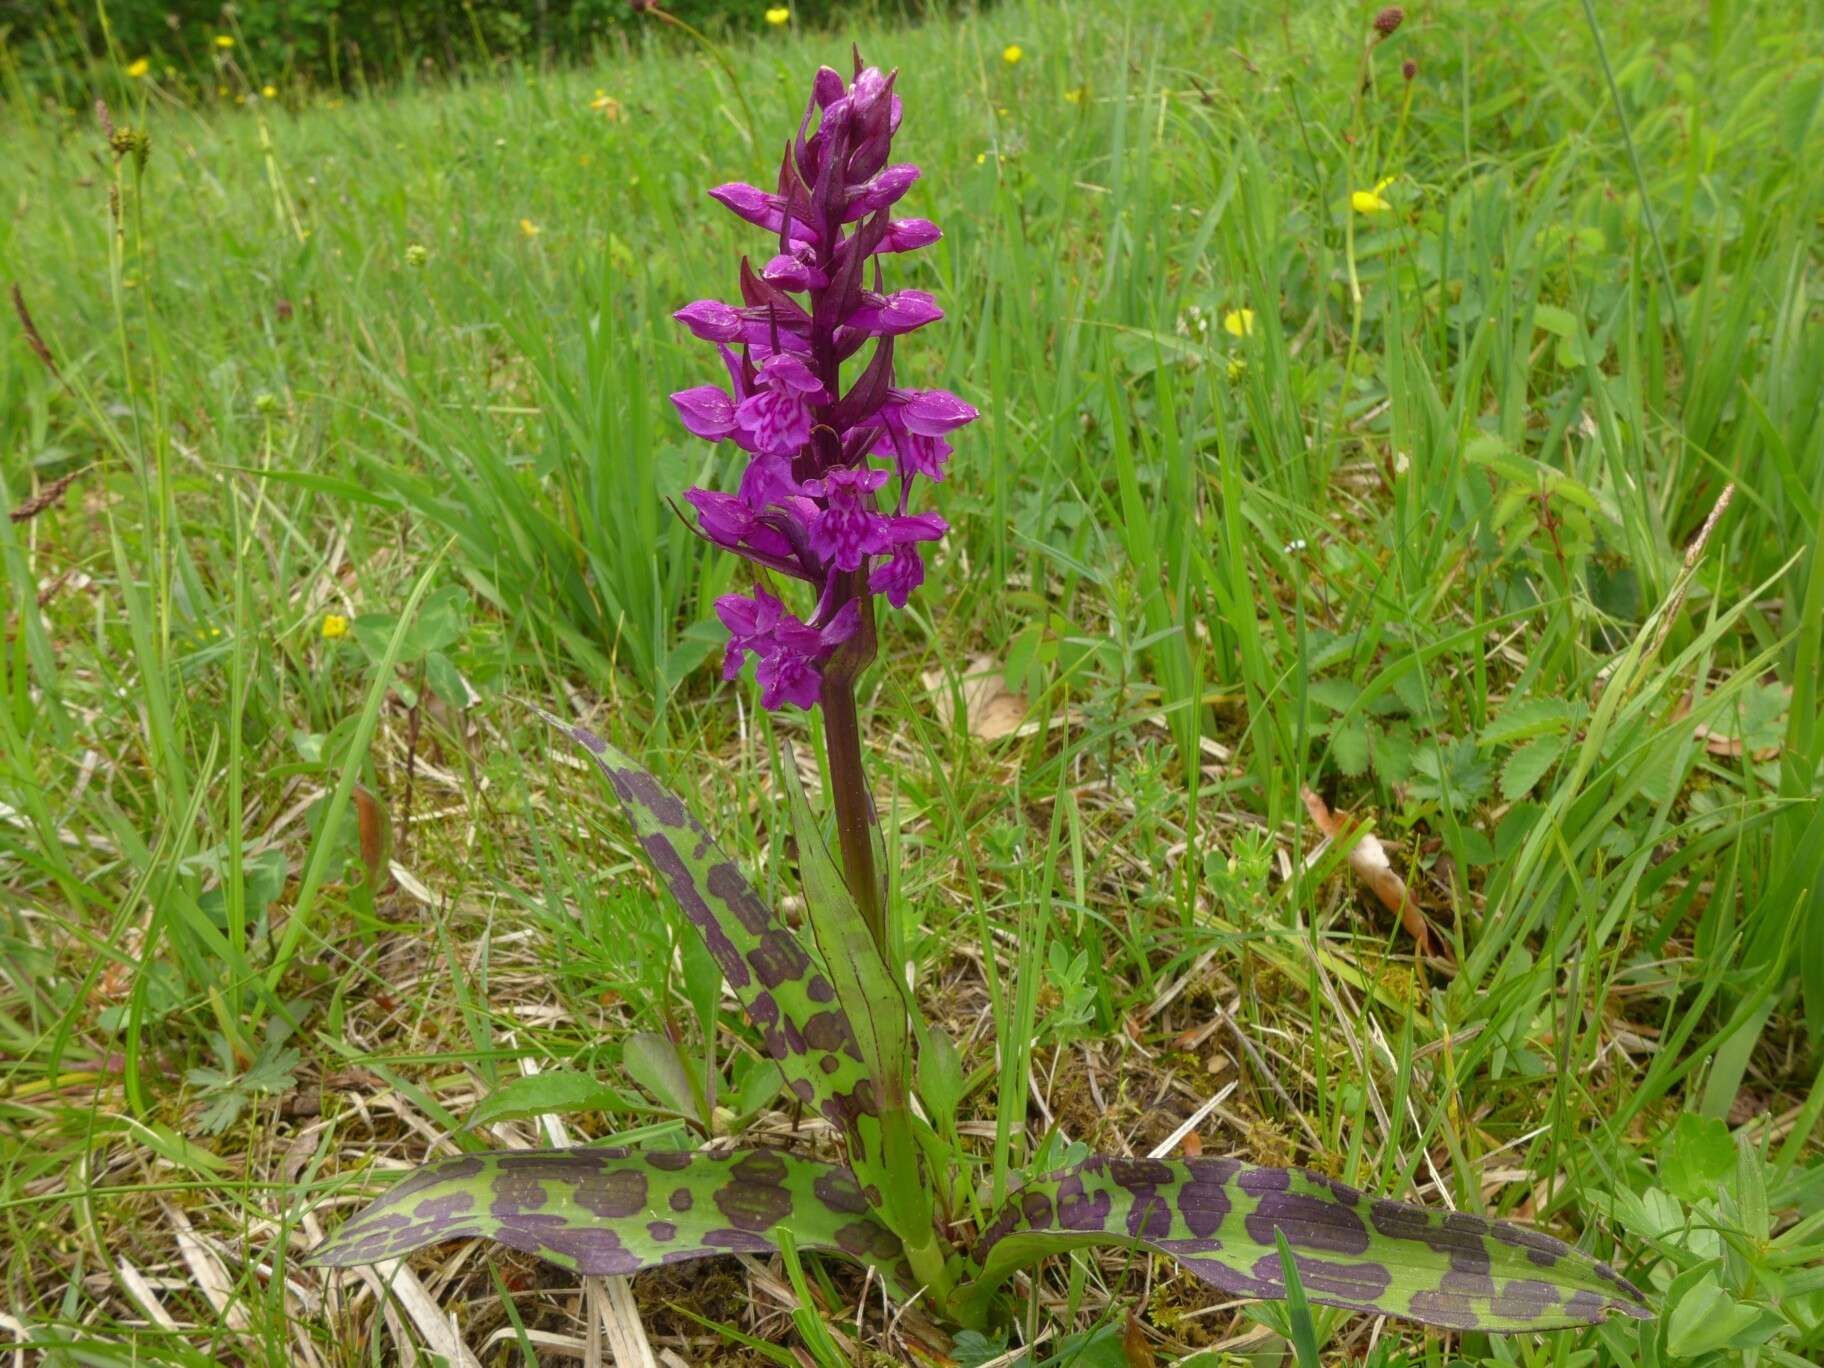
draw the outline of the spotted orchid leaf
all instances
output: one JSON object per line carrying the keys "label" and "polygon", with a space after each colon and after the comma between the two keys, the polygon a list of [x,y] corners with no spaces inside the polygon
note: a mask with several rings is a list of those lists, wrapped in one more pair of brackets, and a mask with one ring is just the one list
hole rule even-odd
{"label": "spotted orchid leaf", "polygon": [[665,887],[692,924],[759,1033],[766,1053],[777,1063],[795,1097],[834,1124],[864,1154],[870,1152],[860,1134],[878,1111],[874,1086],[849,1019],[829,978],[773,909],[767,906],[683,803],[622,752],[584,728],[541,714],[588,751],[617,794],[642,848]]}
{"label": "spotted orchid leaf", "polygon": [[917,1266],[931,1268],[942,1264],[932,1219],[933,1201],[918,1152],[909,1104],[909,1008],[868,928],[806,800],[793,760],[788,753],[777,766],[786,792],[797,843],[808,925],[850,1023],[871,1081],[875,1112],[860,1121],[848,1158],[869,1194],[880,1193],[874,1209],[907,1244]]}
{"label": "spotted orchid leaf", "polygon": [[1283,1232],[1309,1301],[1406,1319],[1440,1327],[1498,1333],[1546,1330],[1594,1323],[1612,1314],[1648,1319],[1653,1314],[1641,1292],[1606,1265],[1550,1236],[1511,1223],[1369,1197],[1347,1185],[1311,1171],[1253,1167],[1226,1158],[1170,1161],[1096,1157],[1042,1176],[1011,1196],[973,1251],[980,1270],[970,1295],[983,1300],[1015,1269],[1052,1253],[1092,1245],[1114,1245],[1168,1255],[1195,1276],[1232,1296],[1280,1299],[1286,1294],[1276,1235]]}
{"label": "spotted orchid leaf", "polygon": [[721,1254],[774,1252],[779,1248],[778,1231],[787,1226],[797,1248],[841,1253],[877,1270],[897,1298],[913,1291],[899,1240],[871,1216],[856,1180],[848,1168],[769,1150],[738,1151],[727,1155],[601,1148],[467,1154],[431,1163],[411,1173],[307,1254],[307,1264],[343,1268],[399,1258],[430,1244],[457,1239],[486,1238],[587,1275],[620,1275]]}

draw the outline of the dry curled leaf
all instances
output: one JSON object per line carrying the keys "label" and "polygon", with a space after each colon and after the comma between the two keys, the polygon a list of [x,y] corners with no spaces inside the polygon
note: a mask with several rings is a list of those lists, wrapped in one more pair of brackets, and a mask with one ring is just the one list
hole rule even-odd
{"label": "dry curled leaf", "polygon": [[392,844],[392,824],[386,807],[363,786],[357,785],[354,794],[361,858],[367,872],[369,888],[377,893],[380,889],[388,866]]}
{"label": "dry curled leaf", "polygon": [[[1372,832],[1363,832],[1349,850],[1348,861],[1352,870],[1370,889],[1388,910],[1396,913],[1422,956],[1430,951],[1429,929],[1421,911],[1400,875],[1394,870],[1382,844]],[[1307,787],[1300,793],[1313,822],[1328,839],[1339,843],[1349,841],[1357,823],[1344,811],[1331,812],[1323,798]]]}
{"label": "dry curled leaf", "polygon": [[[959,680],[967,728],[971,735],[983,740],[993,740],[1032,729],[1026,722],[1027,701],[1022,694],[1009,690],[1004,683],[1002,666],[990,656],[980,655],[970,659]],[[940,722],[947,727],[954,723],[955,698],[946,672],[940,669],[925,672],[920,679],[931,695],[933,709]]]}
{"label": "dry curled leaf", "polygon": [[1155,1368],[1156,1360],[1152,1347],[1146,1338],[1143,1325],[1134,1310],[1130,1308],[1127,1313],[1126,1325],[1123,1337],[1123,1353],[1129,1368]]}

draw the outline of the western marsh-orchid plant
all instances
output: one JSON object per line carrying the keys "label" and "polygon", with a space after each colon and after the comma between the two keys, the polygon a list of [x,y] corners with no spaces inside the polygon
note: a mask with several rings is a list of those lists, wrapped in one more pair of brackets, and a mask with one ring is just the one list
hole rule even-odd
{"label": "western marsh-orchid plant", "polygon": [[730,382],[672,396],[689,431],[745,453],[732,489],[688,491],[702,534],[778,579],[805,582],[803,616],[764,584],[715,605],[730,634],[724,675],[735,678],[752,655],[765,707],[822,708],[838,851],[832,854],[788,762],[780,770],[797,844],[808,935],[797,934],[761,899],[686,806],[625,755],[582,728],[566,727],[606,774],[660,880],[684,912],[747,1014],[755,1050],[772,1060],[793,1096],[841,1135],[846,1164],[773,1149],[580,1149],[464,1155],[417,1170],[310,1253],[311,1263],[341,1267],[399,1257],[438,1240],[486,1237],[586,1274],[621,1274],[734,1251],[825,1250],[872,1267],[896,1299],[914,1298],[952,1322],[978,1326],[997,1318],[998,1290],[1012,1273],[1051,1254],[1097,1244],[1164,1254],[1226,1295],[1278,1299],[1287,1293],[1286,1250],[1305,1294],[1317,1303],[1455,1328],[1502,1332],[1551,1329],[1650,1313],[1640,1292],[1602,1262],[1524,1226],[1370,1197],[1321,1173],[1214,1158],[1175,1160],[1095,1156],[1023,1175],[999,1209],[983,1209],[953,1136],[957,1088],[933,1083],[956,1068],[919,1070],[916,1048],[954,1061],[954,1046],[921,1020],[897,966],[889,964],[877,825],[864,776],[855,682],[874,656],[878,599],[900,608],[924,577],[921,547],[945,534],[943,519],[916,509],[920,480],[942,479],[953,433],[977,414],[953,394],[896,385],[894,339],[942,317],[928,293],[883,290],[883,258],[937,241],[934,224],[890,213],[920,173],[889,158],[902,112],[893,77],[856,61],[852,82],[822,68],[772,193],[737,183],[710,192],[739,217],[776,236],[777,250],[758,271],[741,261],[739,306],[704,300],[679,310],[679,321],[718,348]]}

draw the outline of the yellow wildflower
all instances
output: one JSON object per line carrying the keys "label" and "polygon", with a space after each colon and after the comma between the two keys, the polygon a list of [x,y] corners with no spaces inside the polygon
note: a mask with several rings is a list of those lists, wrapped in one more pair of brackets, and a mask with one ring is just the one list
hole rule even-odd
{"label": "yellow wildflower", "polygon": [[1246,307],[1226,312],[1223,319],[1223,328],[1231,335],[1237,337],[1251,336],[1254,330],[1255,314],[1253,310]]}
{"label": "yellow wildflower", "polygon": [[528,218],[523,218],[518,222],[522,234],[528,238],[534,238],[540,233],[540,227]]}
{"label": "yellow wildflower", "polygon": [[1352,209],[1357,213],[1364,215],[1372,215],[1387,212],[1392,208],[1391,204],[1383,198],[1381,192],[1392,183],[1395,177],[1389,176],[1379,181],[1371,191],[1357,190],[1352,193],[1350,199]]}
{"label": "yellow wildflower", "polygon": [[232,49],[235,45],[235,40],[231,35],[221,34],[215,36],[213,40],[214,44],[218,49],[227,50]]}
{"label": "yellow wildflower", "polygon": [[774,26],[781,26],[789,22],[791,15],[790,9],[783,6],[776,6],[767,8],[764,15],[767,24]]}
{"label": "yellow wildflower", "polygon": [[981,152],[976,155],[975,161],[977,165],[984,165],[987,159],[987,155],[985,152]]}
{"label": "yellow wildflower", "polygon": [[269,83],[261,87],[261,96],[268,100],[276,99],[278,94],[276,87]]}
{"label": "yellow wildflower", "polygon": [[1066,90],[1063,97],[1069,103],[1076,105],[1082,104],[1087,95],[1087,85]]}
{"label": "yellow wildflower", "polygon": [[321,627],[321,634],[324,639],[336,639],[345,636],[349,629],[349,622],[347,616],[332,613],[325,615]]}
{"label": "yellow wildflower", "polygon": [[622,116],[622,105],[618,100],[607,94],[605,90],[597,89],[589,107],[593,110],[603,113],[610,121],[618,121]]}
{"label": "yellow wildflower", "polygon": [[147,75],[150,67],[149,58],[142,57],[129,64],[125,70],[125,74],[130,78],[137,79],[142,78]]}
{"label": "yellow wildflower", "polygon": [[1009,65],[1017,65],[1023,57],[1023,49],[1017,44],[1010,44],[1004,48],[1001,54],[1004,62]]}

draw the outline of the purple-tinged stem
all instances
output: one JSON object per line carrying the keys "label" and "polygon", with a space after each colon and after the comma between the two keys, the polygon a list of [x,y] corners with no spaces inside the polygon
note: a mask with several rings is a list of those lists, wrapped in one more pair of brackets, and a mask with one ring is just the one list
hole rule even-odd
{"label": "purple-tinged stem", "polygon": [[883,958],[887,956],[885,915],[874,854],[875,815],[864,771],[855,685],[861,673],[876,656],[876,639],[872,597],[866,593],[864,570],[850,573],[845,596],[860,597],[862,622],[854,636],[840,646],[823,667],[821,693],[827,759],[843,870],[861,917]]}

